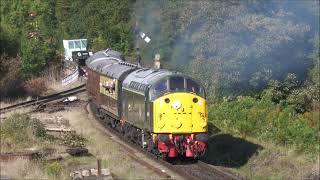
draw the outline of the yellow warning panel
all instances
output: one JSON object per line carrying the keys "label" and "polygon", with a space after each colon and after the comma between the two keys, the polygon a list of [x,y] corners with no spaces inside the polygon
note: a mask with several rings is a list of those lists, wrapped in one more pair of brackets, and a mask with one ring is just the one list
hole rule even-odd
{"label": "yellow warning panel", "polygon": [[207,107],[205,99],[192,93],[178,92],[180,93],[173,93],[165,95],[156,99],[153,103],[153,118],[154,122],[153,125],[154,133],[188,133],[207,132]]}

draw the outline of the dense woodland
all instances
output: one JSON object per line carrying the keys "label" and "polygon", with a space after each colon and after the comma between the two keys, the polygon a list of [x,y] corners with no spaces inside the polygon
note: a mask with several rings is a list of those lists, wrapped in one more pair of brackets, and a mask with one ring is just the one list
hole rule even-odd
{"label": "dense woodland", "polygon": [[[300,151],[313,153],[319,151],[319,121],[320,99],[319,90],[320,86],[319,53],[319,2],[315,0],[301,0],[267,1],[250,0],[240,1],[236,0],[220,1],[183,1],[115,0],[104,1],[42,0],[12,1],[2,0],[1,5],[1,37],[0,87],[1,96],[10,95],[27,80],[43,75],[43,69],[50,65],[59,64],[63,52],[62,39],[88,38],[89,48],[93,52],[111,47],[129,56],[134,56],[136,43],[140,45],[142,59],[151,61],[156,53],[160,53],[162,65],[166,68],[190,74],[205,86],[209,102],[209,118],[214,125],[228,132],[245,137],[255,137],[262,140],[293,147]],[[151,43],[145,43],[134,34],[134,26],[137,21],[141,30],[151,37]]]}

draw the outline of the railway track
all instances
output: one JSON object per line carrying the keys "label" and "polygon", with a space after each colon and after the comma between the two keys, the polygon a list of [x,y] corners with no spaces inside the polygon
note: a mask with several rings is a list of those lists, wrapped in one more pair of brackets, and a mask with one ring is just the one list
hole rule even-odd
{"label": "railway track", "polygon": [[1,114],[18,109],[20,108],[43,104],[49,102],[57,100],[73,95],[77,94],[86,90],[85,87],[85,85],[81,85],[74,88],[64,91],[50,95],[41,97],[40,98],[27,101],[9,106],[5,107],[0,109],[0,114]]}
{"label": "railway track", "polygon": [[[95,114],[95,110],[91,109],[91,111],[94,117],[101,125],[115,136],[126,143],[129,146],[142,153],[151,159],[157,162],[171,170],[176,173],[184,179],[193,180],[213,180],[217,179],[218,180],[222,179],[231,180],[240,180],[245,179],[241,177],[225,171],[219,168],[209,164],[207,164],[201,161],[191,162],[186,161],[175,163],[177,162],[169,162],[157,157],[157,156],[142,148],[138,145],[125,138],[122,134],[117,131],[106,124],[105,122],[101,121],[102,119]],[[162,177],[169,179],[172,177],[162,174]],[[150,166],[149,169],[154,169],[155,167]],[[128,147],[122,146],[126,149]],[[132,150],[128,150],[129,153]],[[149,164],[143,164],[147,166]],[[161,175],[160,171],[159,174]]]}
{"label": "railway track", "polygon": [[141,158],[141,156],[137,155],[137,148],[132,147],[127,141],[124,141],[124,139],[111,129],[104,126],[102,122],[98,120],[98,117],[96,117],[91,108],[87,104],[85,108],[85,109],[89,115],[90,113],[95,121],[96,122],[91,122],[91,123],[95,128],[103,133],[118,144],[119,145],[125,149],[128,153],[127,155],[132,159],[137,162],[143,166],[148,168],[151,169],[151,170],[162,178],[167,179],[171,178],[171,176],[166,172],[152,165],[146,161]]}
{"label": "railway track", "polygon": [[201,161],[198,161],[194,163],[185,164],[181,165],[174,165],[181,170],[183,170],[185,174],[186,174],[193,179],[213,180],[215,179],[220,180],[220,179],[233,180],[240,180],[244,179],[244,178],[237,176],[231,173],[225,171],[219,168],[209,164],[207,164]]}
{"label": "railway track", "polygon": [[[205,180],[222,179],[239,180],[244,178],[234,175],[219,168],[205,163],[201,161],[194,162],[172,163],[163,160],[159,158],[155,155],[144,149],[143,149],[138,145],[132,142],[127,139],[120,133],[103,122],[100,118],[96,116],[95,111],[91,111],[96,120],[106,129],[110,132],[115,136],[124,142],[128,146],[145,155],[149,158],[162,165],[174,172],[185,179],[194,180]],[[66,97],[80,93],[85,91],[85,85],[80,85],[80,86],[64,91],[58,93],[32,100],[20,103],[0,109],[0,114],[18,109],[24,107],[44,104],[53,101],[65,98]],[[159,169],[144,161],[132,154],[132,150],[128,149],[128,147],[122,146],[127,149],[130,154],[129,156],[137,161],[141,164],[151,169],[155,172],[160,176],[167,179],[173,178],[171,176]]]}

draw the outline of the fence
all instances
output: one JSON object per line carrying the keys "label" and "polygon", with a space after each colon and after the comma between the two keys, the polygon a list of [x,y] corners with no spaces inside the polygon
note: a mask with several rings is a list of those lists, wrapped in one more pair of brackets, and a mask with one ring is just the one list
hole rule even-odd
{"label": "fence", "polygon": [[67,85],[77,80],[79,76],[79,73],[78,66],[73,73],[64,78],[63,77],[62,84],[63,86]]}

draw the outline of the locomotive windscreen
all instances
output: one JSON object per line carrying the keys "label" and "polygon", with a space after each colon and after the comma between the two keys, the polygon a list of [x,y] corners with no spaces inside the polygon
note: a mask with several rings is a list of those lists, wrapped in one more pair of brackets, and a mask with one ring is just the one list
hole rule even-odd
{"label": "locomotive windscreen", "polygon": [[157,82],[151,90],[150,93],[150,99],[154,99],[166,93],[167,92],[175,92],[173,91],[182,92],[191,92],[196,94],[202,97],[205,97],[205,93],[203,87],[202,87],[192,79],[186,78],[179,76],[174,76],[167,79],[163,79]]}

